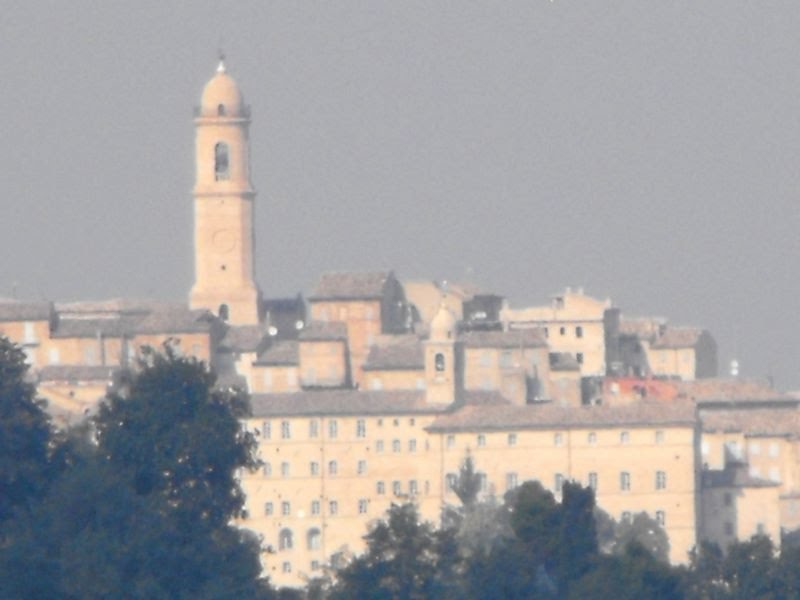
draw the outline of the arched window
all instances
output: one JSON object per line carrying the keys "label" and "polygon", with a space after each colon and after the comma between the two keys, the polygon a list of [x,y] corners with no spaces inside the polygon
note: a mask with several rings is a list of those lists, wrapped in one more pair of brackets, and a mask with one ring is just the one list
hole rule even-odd
{"label": "arched window", "polygon": [[434,361],[435,367],[436,372],[443,372],[445,369],[445,359],[444,354],[440,353],[436,353]]}
{"label": "arched window", "polygon": [[215,181],[229,180],[229,152],[228,145],[222,142],[220,142],[215,145],[214,151],[215,165]]}
{"label": "arched window", "polygon": [[317,528],[313,528],[308,530],[307,537],[307,545],[309,550],[319,550],[321,547],[321,531]]}
{"label": "arched window", "polygon": [[226,321],[228,320],[229,316],[229,309],[227,304],[221,304],[219,307],[218,311],[218,315],[221,320]]}
{"label": "arched window", "polygon": [[285,528],[280,531],[279,536],[279,550],[288,550],[292,549],[293,545],[293,539],[292,530]]}
{"label": "arched window", "polygon": [[219,104],[218,107],[218,116],[225,116],[226,114],[226,110],[224,104]]}

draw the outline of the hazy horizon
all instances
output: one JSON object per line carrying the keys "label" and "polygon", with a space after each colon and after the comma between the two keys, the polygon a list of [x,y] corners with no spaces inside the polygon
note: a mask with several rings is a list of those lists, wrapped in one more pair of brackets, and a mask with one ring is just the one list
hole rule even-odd
{"label": "hazy horizon", "polygon": [[513,306],[539,304],[567,286],[583,286],[588,295],[611,298],[626,316],[661,315],[673,324],[708,327],[718,341],[721,376],[735,356],[745,377],[773,376],[780,389],[800,389],[798,241],[800,168],[800,3],[784,1],[764,5],[736,0],[580,3],[573,0],[521,2],[311,2],[21,3],[4,8],[0,31],[3,128],[2,171],[7,192],[0,227],[0,296],[62,301],[122,297],[186,300],[192,281],[193,108],[216,65],[220,45],[251,109],[252,180],[256,190],[257,279],[267,298],[309,292],[322,271],[393,269],[400,279],[472,280],[485,290],[505,295]]}

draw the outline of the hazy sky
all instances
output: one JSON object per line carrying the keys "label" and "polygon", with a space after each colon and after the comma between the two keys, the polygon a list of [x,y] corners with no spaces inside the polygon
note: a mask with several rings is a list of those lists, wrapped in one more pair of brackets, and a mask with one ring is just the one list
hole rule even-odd
{"label": "hazy sky", "polygon": [[800,1],[719,0],[641,1],[530,0],[526,2],[377,2],[162,2],[5,2],[0,13],[0,179],[4,187],[0,233],[0,295],[63,300],[126,296],[186,299],[192,282],[193,107],[214,71],[219,44],[251,108],[252,179],[257,191],[257,277],[267,297],[310,291],[321,271],[393,268],[400,278],[472,279],[486,289],[507,295],[514,306],[539,303],[568,285],[583,285],[592,296],[611,297],[626,315],[661,315],[674,323],[709,327],[719,342],[722,369],[736,355],[746,376],[773,375],[779,388],[800,388],[800,167]]}

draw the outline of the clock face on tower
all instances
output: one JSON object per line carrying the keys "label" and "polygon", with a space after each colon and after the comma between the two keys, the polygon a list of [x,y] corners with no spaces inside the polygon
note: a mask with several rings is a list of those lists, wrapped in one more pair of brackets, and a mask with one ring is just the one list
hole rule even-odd
{"label": "clock face on tower", "polygon": [[213,248],[219,252],[226,253],[234,249],[236,245],[236,236],[231,230],[216,230],[212,237]]}

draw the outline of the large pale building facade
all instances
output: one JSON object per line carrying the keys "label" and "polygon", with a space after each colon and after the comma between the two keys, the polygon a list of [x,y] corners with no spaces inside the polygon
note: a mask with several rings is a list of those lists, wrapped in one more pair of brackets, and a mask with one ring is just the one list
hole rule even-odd
{"label": "large pale building facade", "polygon": [[462,461],[471,455],[482,477],[482,496],[498,498],[527,479],[538,479],[558,497],[563,482],[573,480],[594,488],[599,506],[617,520],[644,511],[660,522],[670,537],[670,560],[683,563],[700,538],[726,543],[763,530],[778,541],[781,529],[800,527],[799,404],[786,397],[764,398],[745,388],[747,403],[724,404],[741,385],[734,380],[712,403],[701,379],[716,374],[716,345],[705,330],[675,330],[653,320],[625,321],[611,302],[568,289],[546,306],[512,310],[501,296],[481,293],[470,286],[413,281],[406,286],[392,271],[324,273],[307,301],[301,298],[264,299],[255,278],[255,192],[250,179],[249,140],[250,111],[238,86],[222,62],[204,89],[195,115],[194,282],[186,303],[122,300],[68,303],[0,301],[0,333],[22,344],[42,395],[60,424],[75,422],[92,412],[119,370],[131,366],[142,346],[168,345],[207,362],[224,386],[238,385],[252,394],[253,413],[244,425],[258,435],[262,469],[242,476],[248,516],[240,523],[263,536],[263,565],[277,585],[301,585],[326,565],[362,551],[366,528],[394,502],[415,501],[424,517],[436,523],[444,506],[458,502],[450,487]]}

